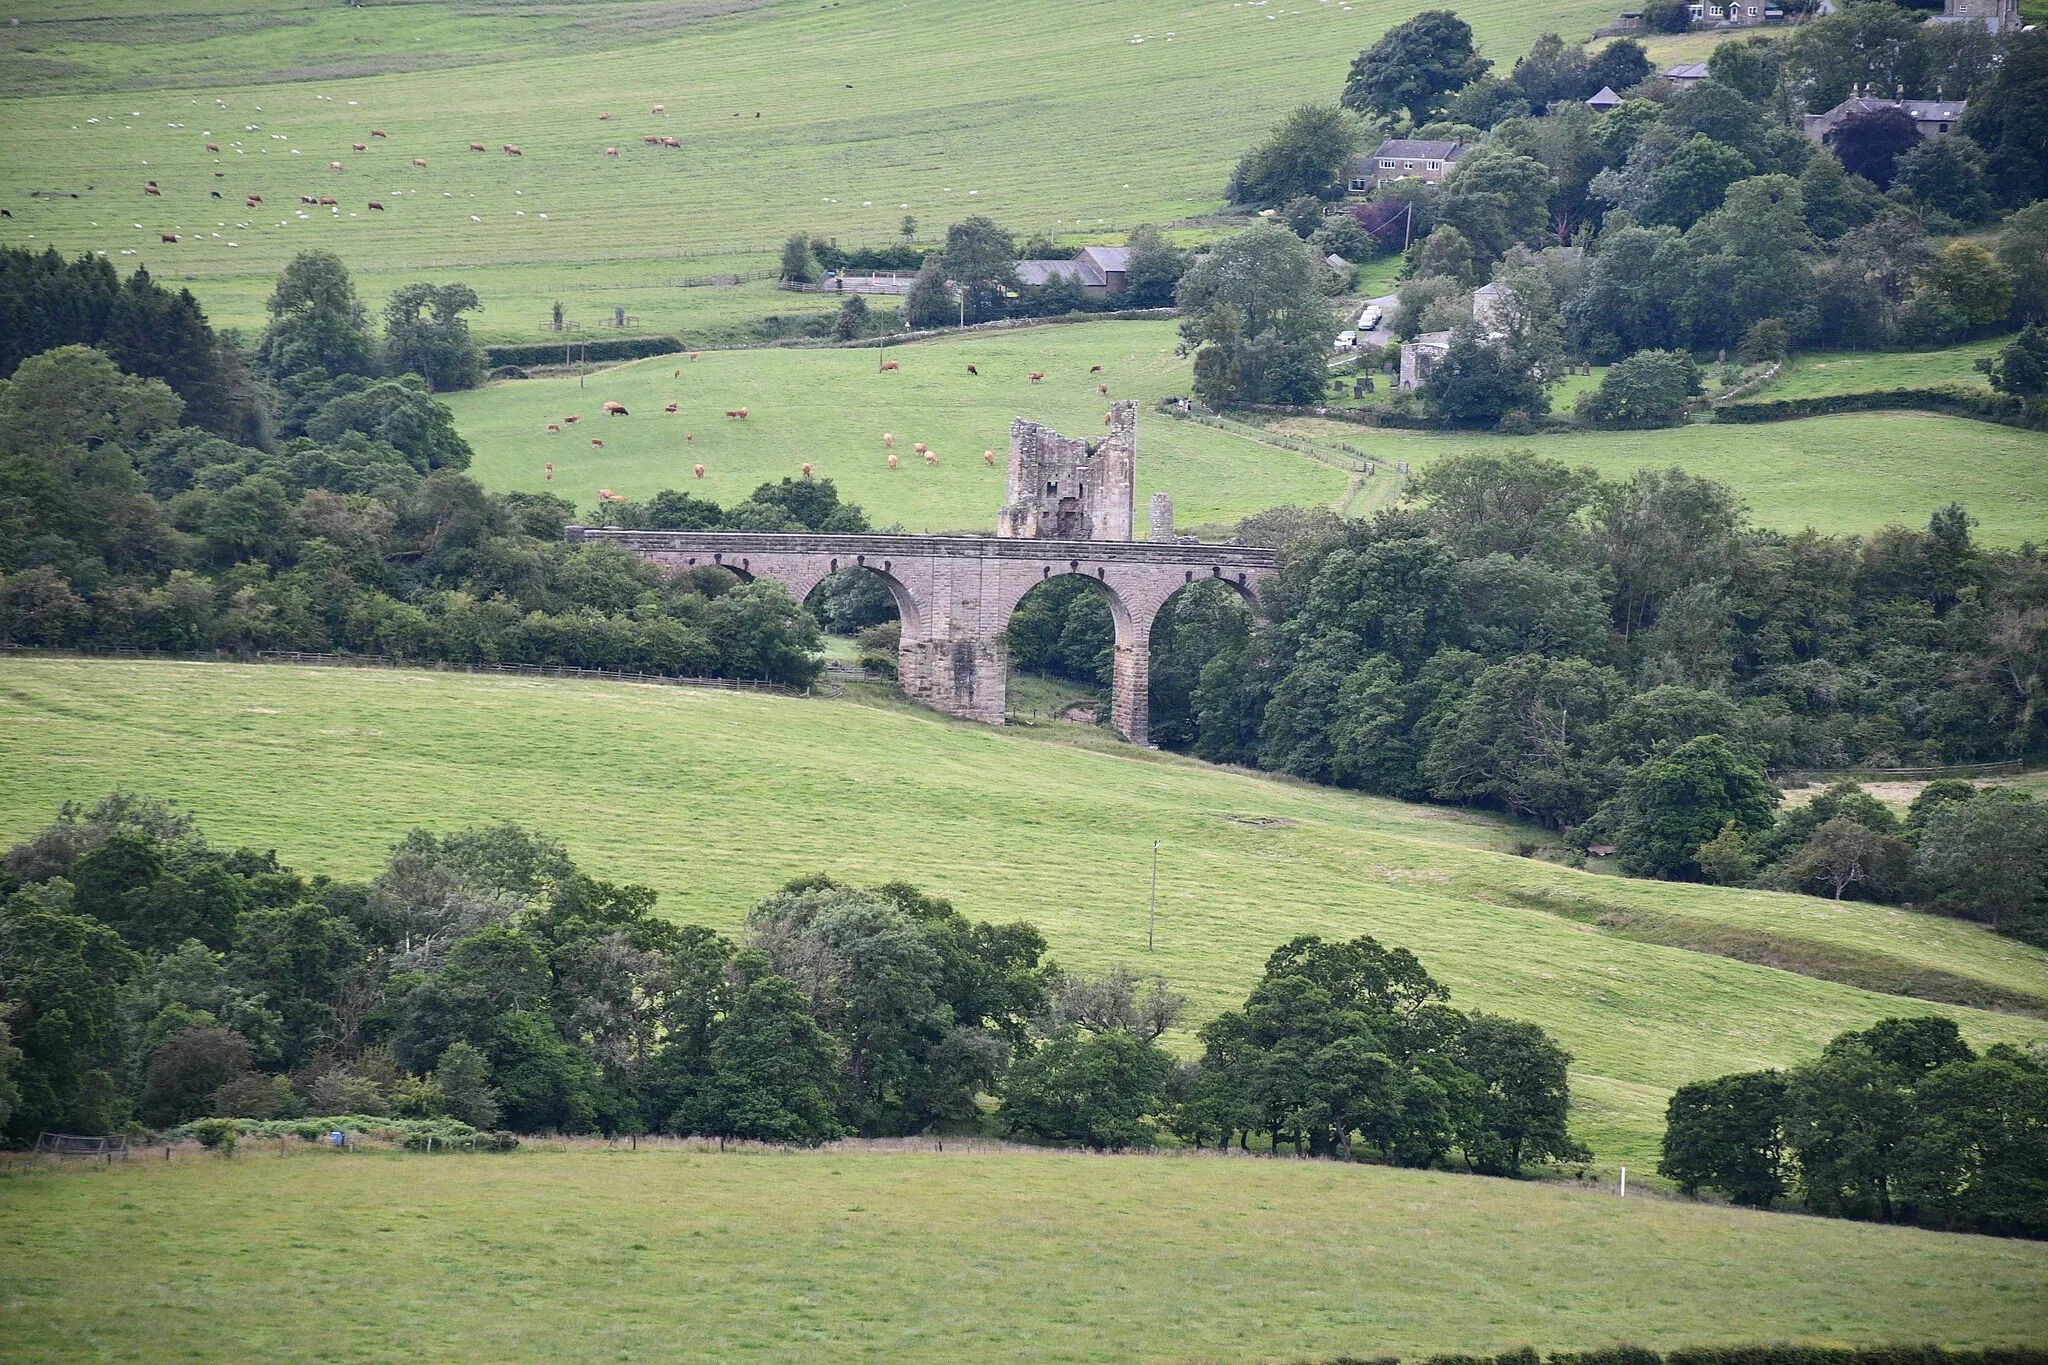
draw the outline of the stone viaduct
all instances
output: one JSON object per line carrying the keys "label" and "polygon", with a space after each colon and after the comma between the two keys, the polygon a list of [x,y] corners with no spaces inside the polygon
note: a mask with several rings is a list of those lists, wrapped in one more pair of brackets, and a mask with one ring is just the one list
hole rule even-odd
{"label": "stone viaduct", "polygon": [[997,725],[1005,720],[1009,619],[1021,600],[1035,586],[1059,575],[1077,575],[1094,585],[1108,603],[1115,627],[1112,725],[1133,743],[1147,743],[1150,633],[1158,612],[1175,593],[1198,581],[1222,581],[1255,603],[1277,560],[1272,549],[1202,543],[1172,535],[1170,504],[1162,494],[1152,498],[1151,540],[1132,540],[1135,479],[1135,403],[1115,403],[1106,422],[1112,433],[1097,443],[1066,438],[1020,418],[1011,429],[1010,494],[995,537],[631,530],[570,527],[569,540],[611,542],[673,570],[719,565],[746,580],[765,577],[781,582],[801,602],[831,573],[859,568],[876,574],[890,588],[901,622],[899,677],[906,694],[950,715]]}

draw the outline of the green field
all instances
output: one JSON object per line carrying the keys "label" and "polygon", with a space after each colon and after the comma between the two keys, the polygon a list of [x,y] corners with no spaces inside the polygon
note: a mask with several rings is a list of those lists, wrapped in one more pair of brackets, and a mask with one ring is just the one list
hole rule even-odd
{"label": "green field", "polygon": [[[949,222],[983,211],[1020,233],[1090,234],[1214,211],[1232,163],[1280,116],[1305,99],[1334,99],[1353,56],[1424,0],[1370,7],[1341,0],[1286,9],[1213,0],[1087,0],[1057,13],[995,0],[870,0],[494,6],[407,4],[313,12],[236,0],[105,8],[68,1],[3,34],[0,162],[0,242],[95,250],[191,285],[217,324],[258,328],[269,283],[292,252],[317,245],[340,252],[373,302],[410,277],[463,278],[483,296],[482,335],[531,338],[555,296],[589,324],[624,306],[649,331],[699,332],[731,304],[720,290],[664,287],[666,278],[768,268],[788,232],[811,228],[853,243],[892,241],[906,212],[934,236]],[[1504,66],[1543,29],[1588,33],[1612,8],[1595,0],[1561,0],[1540,8],[1483,0],[1460,9]],[[337,197],[339,210],[297,208],[300,194]],[[645,134],[676,135],[679,150],[645,146]],[[261,214],[240,209],[251,189],[266,196]],[[30,201],[33,190],[82,196]]]}
{"label": "green field", "polygon": [[1793,357],[1772,383],[1755,396],[1760,400],[1799,398],[1897,388],[1957,387],[1989,393],[1988,377],[1974,368],[1974,360],[1995,355],[2010,341],[2010,337],[1998,337],[1932,352],[1809,352]]}
{"label": "green field", "polygon": [[[787,877],[822,869],[857,879],[909,878],[982,918],[1028,918],[1045,930],[1060,960],[1089,968],[1142,959],[1191,995],[1193,1023],[1240,1001],[1271,949],[1295,933],[1370,934],[1414,949],[1464,1005],[1540,1021],[1575,1054],[1576,1127],[1604,1161],[1653,1166],[1665,1097],[1687,1079],[1803,1058],[1835,1032],[1906,1010],[1949,1013],[1974,1041],[2048,1039],[2042,1020],[1911,1001],[1598,928],[1602,916],[1634,917],[1664,939],[1776,936],[1776,956],[1949,976],[2038,1000],[2048,995],[2048,955],[1957,921],[1831,901],[1595,876],[1512,855],[1527,830],[1478,813],[1398,804],[1134,750],[1087,726],[987,730],[908,707],[774,698],[683,689],[404,672],[5,660],[0,676],[0,840],[44,824],[62,799],[92,799],[118,784],[185,802],[218,840],[272,848],[301,871],[367,876],[403,831],[514,819],[557,834],[591,871],[656,886],[664,914],[735,930],[748,906]],[[1146,877],[1152,840],[1161,841],[1157,953],[1145,958]]]}
{"label": "green field", "polygon": [[1528,449],[1573,466],[1591,466],[1608,478],[1626,477],[1636,468],[1673,466],[1729,484],[1747,501],[1754,524],[1792,532],[1809,526],[1828,533],[1863,533],[1889,522],[1922,528],[1935,508],[1957,499],[1981,522],[1976,533],[1984,542],[2011,546],[2048,541],[2048,436],[1960,418],[1913,412],[1846,414],[1798,421],[1744,426],[1703,424],[1653,431],[1567,433],[1529,437],[1381,430],[1325,419],[1297,419],[1278,424],[1277,430],[1354,445],[1381,459],[1407,459],[1418,471],[1443,454],[1474,450]]}
{"label": "green field", "polygon": [[2039,1343],[2048,1332],[2048,1246],[1644,1199],[1599,1190],[1313,1162],[921,1151],[796,1154],[576,1150],[477,1157],[338,1156],[292,1145],[288,1160],[253,1143],[232,1161],[196,1156],[0,1180],[0,1324],[10,1360],[334,1358],[850,1360],[1278,1360],[1458,1351],[1755,1341]]}
{"label": "green field", "polygon": [[[493,490],[555,490],[590,508],[601,486],[638,499],[665,487],[682,487],[725,504],[740,501],[761,481],[799,476],[804,463],[867,509],[875,525],[899,522],[914,530],[992,530],[1006,491],[1008,425],[1021,414],[1083,437],[1099,430],[1110,398],[1141,399],[1138,508],[1160,489],[1173,494],[1178,523],[1223,523],[1279,503],[1321,504],[1343,495],[1345,470],[1149,411],[1152,398],[1188,392],[1189,362],[1173,355],[1177,331],[1171,323],[1104,322],[959,336],[887,350],[900,370],[882,373],[875,349],[725,351],[666,357],[608,369],[579,381],[575,376],[503,382],[446,397],[478,458],[471,472]],[[602,420],[599,406],[609,399],[626,404],[630,417]],[[889,469],[883,433],[893,434],[899,467]],[[912,449],[922,441],[940,456],[930,467]],[[744,406],[747,420],[727,420],[722,413]],[[576,427],[560,423],[570,413],[584,418]]]}

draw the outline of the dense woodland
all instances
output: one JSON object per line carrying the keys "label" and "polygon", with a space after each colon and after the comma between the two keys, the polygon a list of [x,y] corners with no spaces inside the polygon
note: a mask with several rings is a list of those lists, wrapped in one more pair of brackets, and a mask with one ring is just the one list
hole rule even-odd
{"label": "dense woodland", "polygon": [[[170,294],[139,270],[118,285],[104,260],[0,250],[0,314],[42,319],[11,336],[10,377],[0,382],[0,644],[192,650],[333,650],[411,659],[567,665],[808,684],[818,673],[816,625],[778,584],[743,584],[719,569],[671,577],[615,547],[563,543],[574,504],[547,494],[491,494],[464,474],[472,452],[418,373],[387,374],[341,262],[326,253],[304,253],[285,270],[250,369],[232,345],[212,333],[189,293]],[[840,503],[831,483],[784,481],[729,509],[677,493],[649,504],[674,524],[762,529],[866,530],[859,508]],[[394,314],[381,353],[395,362],[406,348],[428,350]]]}
{"label": "dense woodland", "polygon": [[1450,1009],[1447,993],[1407,951],[1302,937],[1276,950],[1244,1007],[1202,1027],[1202,1059],[1180,1065],[1157,1042],[1184,1010],[1181,997],[1120,967],[1098,978],[1060,970],[1030,923],[981,923],[905,883],[860,888],[820,876],[793,881],[750,910],[739,940],[658,917],[652,890],[588,877],[556,842],[509,825],[445,836],[415,830],[367,885],[301,877],[268,853],[210,847],[188,814],[119,791],[89,810],[72,807],[0,861],[0,1118],[15,1145],[46,1131],[168,1130],[201,1118],[408,1117],[527,1132],[681,1133],[810,1145],[844,1136],[987,1130],[1108,1150],[1150,1144],[1166,1129],[1197,1145],[1265,1135],[1273,1148],[1501,1173],[1588,1155],[1568,1135],[1567,1055],[1535,1025]]}
{"label": "dense woodland", "polygon": [[[1281,547],[1280,573],[1256,615],[1226,587],[1186,591],[1171,600],[1152,629],[1151,738],[1164,747],[1394,797],[1471,803],[1547,825],[1571,848],[1612,844],[1631,873],[1916,903],[2039,939],[2048,931],[2048,807],[2017,793],[1937,783],[1906,822],[1848,786],[1781,816],[1770,772],[1863,765],[1960,763],[2037,756],[2048,742],[2038,704],[2048,663],[2048,570],[2037,553],[1979,546],[1961,507],[1938,509],[1925,530],[1889,527],[1860,538],[1755,529],[1727,488],[1671,469],[1614,482],[1525,453],[1448,457],[1421,476],[1417,504],[1361,522],[1293,508],[1247,520],[1242,539]],[[1010,629],[1014,663],[1106,684],[1114,626],[1097,592],[1049,584],[1024,602]]]}

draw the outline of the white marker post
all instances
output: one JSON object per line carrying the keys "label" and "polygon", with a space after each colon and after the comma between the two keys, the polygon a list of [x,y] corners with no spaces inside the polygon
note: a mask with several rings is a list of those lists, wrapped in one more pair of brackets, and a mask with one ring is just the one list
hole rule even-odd
{"label": "white marker post", "polygon": [[1626,1198],[1626,1168],[1624,1164],[1620,1169],[1619,1197]]}

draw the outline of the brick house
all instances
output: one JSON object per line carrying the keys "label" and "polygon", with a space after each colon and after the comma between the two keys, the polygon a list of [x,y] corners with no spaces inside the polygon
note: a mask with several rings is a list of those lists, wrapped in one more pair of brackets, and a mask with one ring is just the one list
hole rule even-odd
{"label": "brick house", "polygon": [[1356,194],[1364,194],[1386,183],[1405,178],[1420,179],[1428,183],[1440,183],[1470,148],[1461,139],[1443,140],[1387,139],[1374,154],[1354,158],[1347,181],[1347,191]]}

